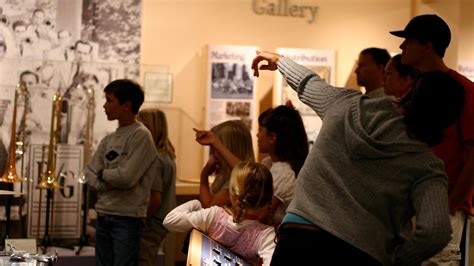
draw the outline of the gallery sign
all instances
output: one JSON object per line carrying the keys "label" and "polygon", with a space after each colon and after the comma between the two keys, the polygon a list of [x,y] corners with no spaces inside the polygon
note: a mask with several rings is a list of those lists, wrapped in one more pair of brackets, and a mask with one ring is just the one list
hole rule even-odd
{"label": "gallery sign", "polygon": [[312,23],[315,21],[315,17],[319,7],[314,5],[299,5],[289,0],[252,0],[252,9],[254,13],[258,15],[277,16],[285,16],[299,18],[306,18],[308,23]]}

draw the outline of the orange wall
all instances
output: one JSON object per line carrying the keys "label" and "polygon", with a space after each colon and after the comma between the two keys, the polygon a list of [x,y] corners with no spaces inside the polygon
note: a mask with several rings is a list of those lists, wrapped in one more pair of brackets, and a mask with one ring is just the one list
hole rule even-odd
{"label": "orange wall", "polygon": [[[435,0],[431,1],[397,0],[287,0],[298,5],[315,5],[319,6],[314,23],[308,23],[306,19],[256,15],[252,10],[252,0],[143,0],[142,45],[141,64],[160,65],[168,65],[173,77],[173,103],[162,107],[168,115],[172,140],[178,150],[178,177],[198,178],[202,164],[202,148],[194,142],[192,127],[203,127],[205,115],[206,58],[205,49],[207,44],[224,45],[254,45],[266,50],[272,50],[278,47],[286,47],[320,49],[335,49],[337,54],[336,85],[344,86],[360,50],[369,47],[383,47],[392,52],[400,52],[398,47],[402,40],[390,35],[387,31],[403,29],[410,18],[410,14],[435,13],[445,16],[453,29],[453,43],[446,56],[449,65],[455,66],[458,54],[467,59],[474,60],[473,46],[474,40],[471,13],[466,10],[461,11],[462,7],[472,7],[472,0]],[[262,99],[272,88],[273,77],[272,73],[265,73],[258,81],[257,98]],[[460,33],[470,36],[468,41],[458,41]],[[278,0],[265,0],[274,3]]]}

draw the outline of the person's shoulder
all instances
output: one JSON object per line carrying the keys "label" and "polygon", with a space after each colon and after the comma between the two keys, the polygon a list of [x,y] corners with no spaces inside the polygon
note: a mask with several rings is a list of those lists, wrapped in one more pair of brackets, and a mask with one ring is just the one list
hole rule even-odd
{"label": "person's shoulder", "polygon": [[474,90],[474,82],[467,78],[467,77],[452,69],[449,69],[448,72],[449,75],[456,80],[461,83],[461,84],[465,89]]}
{"label": "person's shoulder", "polygon": [[143,124],[140,122],[136,122],[133,126],[133,130],[134,134],[137,134],[141,136],[145,136],[148,137],[148,135],[151,139],[151,134],[147,127]]}
{"label": "person's shoulder", "polygon": [[174,161],[170,156],[169,154],[161,150],[158,150],[157,153],[159,160],[162,161],[163,164],[173,164],[174,166]]}
{"label": "person's shoulder", "polygon": [[267,156],[263,158],[260,163],[269,168],[270,166],[271,168],[272,162],[271,157],[269,156]]}
{"label": "person's shoulder", "polygon": [[293,170],[292,170],[291,166],[288,162],[284,162],[280,161],[278,162],[274,162],[270,170],[273,173],[278,173],[278,175],[286,175],[284,176],[293,175],[293,176],[295,175]]}

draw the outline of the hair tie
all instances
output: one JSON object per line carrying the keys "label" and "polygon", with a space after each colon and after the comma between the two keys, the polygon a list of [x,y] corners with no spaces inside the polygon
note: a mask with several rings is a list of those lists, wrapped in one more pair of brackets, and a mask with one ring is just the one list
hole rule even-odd
{"label": "hair tie", "polygon": [[291,100],[287,100],[285,106],[291,109],[295,109],[295,107],[292,102]]}

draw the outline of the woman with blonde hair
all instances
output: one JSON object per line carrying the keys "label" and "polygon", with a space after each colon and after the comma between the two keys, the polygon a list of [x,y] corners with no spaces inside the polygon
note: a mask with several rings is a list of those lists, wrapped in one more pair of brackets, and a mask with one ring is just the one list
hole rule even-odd
{"label": "woman with blonde hair", "polygon": [[[228,188],[229,186],[230,174],[232,169],[216,151],[211,147],[209,159],[201,172],[200,185],[200,200],[203,207],[206,208],[214,205],[221,206],[230,205],[229,192]],[[230,120],[221,123],[213,127],[211,130],[219,139],[223,145],[242,161],[255,161],[250,130],[241,120]],[[215,179],[211,186],[209,186],[209,176],[215,173]]]}
{"label": "woman with blonde hair", "polygon": [[147,214],[146,225],[142,232],[140,240],[139,261],[139,265],[155,265],[157,259],[158,251],[160,244],[169,231],[163,226],[162,222],[165,217],[176,205],[176,190],[175,185],[176,179],[175,150],[168,137],[168,128],[165,114],[160,110],[155,108],[141,110],[137,116],[137,120],[143,123],[150,131],[158,152],[158,157],[159,163],[157,164],[160,169],[156,171],[161,175],[154,177],[161,179],[160,186],[151,188],[150,199]]}

